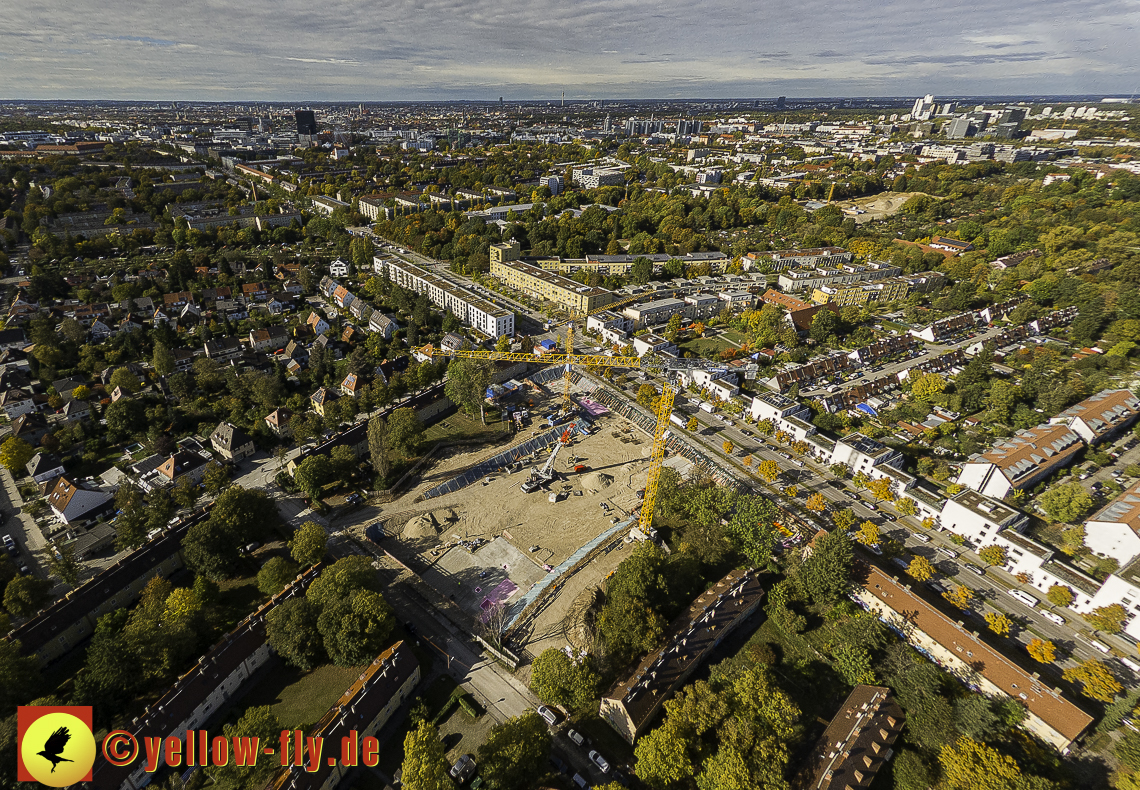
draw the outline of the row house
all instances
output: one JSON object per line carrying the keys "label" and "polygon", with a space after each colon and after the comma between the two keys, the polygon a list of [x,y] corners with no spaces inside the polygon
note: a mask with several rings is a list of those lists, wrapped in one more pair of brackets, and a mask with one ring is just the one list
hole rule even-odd
{"label": "row house", "polygon": [[279,349],[283,349],[289,340],[289,333],[281,326],[273,326],[263,329],[250,330],[249,340],[251,351],[266,352]]}
{"label": "row house", "polygon": [[204,346],[204,353],[208,358],[220,361],[226,361],[234,359],[241,354],[242,348],[240,341],[234,337],[223,337],[211,339]]}

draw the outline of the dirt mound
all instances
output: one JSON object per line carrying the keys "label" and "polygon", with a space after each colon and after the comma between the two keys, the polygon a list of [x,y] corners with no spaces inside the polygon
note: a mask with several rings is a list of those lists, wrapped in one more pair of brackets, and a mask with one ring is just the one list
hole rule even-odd
{"label": "dirt mound", "polygon": [[402,536],[407,539],[416,539],[432,537],[436,537],[439,533],[438,524],[433,514],[427,513],[413,518],[407,522],[403,531]]}
{"label": "dirt mound", "polygon": [[430,514],[434,519],[437,524],[451,523],[458,520],[458,516],[455,510],[450,508],[434,511]]}
{"label": "dirt mound", "polygon": [[613,477],[604,473],[596,472],[592,472],[584,476],[581,481],[581,486],[583,490],[591,493],[596,493],[609,487],[613,482]]}

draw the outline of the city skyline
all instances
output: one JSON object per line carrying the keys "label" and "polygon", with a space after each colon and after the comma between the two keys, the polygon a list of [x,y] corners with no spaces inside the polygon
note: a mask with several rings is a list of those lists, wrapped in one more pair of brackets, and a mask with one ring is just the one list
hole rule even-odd
{"label": "city skyline", "polygon": [[1135,38],[1140,9],[1133,3],[1076,4],[1068,0],[987,8],[984,17],[962,6],[921,7],[897,3],[854,9],[813,0],[788,8],[745,7],[722,0],[696,5],[671,2],[652,7],[631,3],[436,3],[367,7],[340,1],[322,6],[317,14],[309,4],[252,2],[240,7],[137,7],[113,3],[84,13],[83,6],[50,1],[11,9],[0,37],[0,97],[7,99],[58,99],[315,101],[492,100],[502,96],[514,100],[601,99],[769,96],[883,96],[907,94],[1133,94],[1138,79],[1130,44]]}

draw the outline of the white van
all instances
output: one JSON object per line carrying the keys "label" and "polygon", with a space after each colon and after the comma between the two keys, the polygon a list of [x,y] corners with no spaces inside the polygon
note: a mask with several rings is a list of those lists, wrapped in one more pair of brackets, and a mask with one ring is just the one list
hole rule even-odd
{"label": "white van", "polygon": [[1096,640],[1090,640],[1090,643],[1094,648],[1103,653],[1108,654],[1110,653],[1110,648],[1102,643]]}
{"label": "white van", "polygon": [[1063,625],[1067,622],[1063,617],[1053,612],[1043,612],[1042,615],[1044,618],[1058,625]]}
{"label": "white van", "polygon": [[1130,670],[1135,674],[1140,675],[1140,665],[1133,661],[1127,658],[1122,657],[1118,660],[1123,664]]}
{"label": "white van", "polygon": [[1036,607],[1039,602],[1036,598],[1020,590],[1012,590],[1010,595],[1021,602],[1025,605],[1031,608]]}

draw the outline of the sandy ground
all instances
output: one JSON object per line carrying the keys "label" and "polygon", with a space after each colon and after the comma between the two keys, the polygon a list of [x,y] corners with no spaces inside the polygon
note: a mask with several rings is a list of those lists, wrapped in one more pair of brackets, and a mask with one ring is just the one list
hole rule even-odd
{"label": "sandy ground", "polygon": [[[473,451],[451,453],[438,459],[409,493],[369,515],[383,521],[392,549],[398,554],[415,555],[429,567],[421,573],[427,582],[475,616],[492,600],[513,601],[584,544],[629,515],[640,499],[638,491],[645,486],[651,439],[627,421],[611,414],[596,419],[591,435],[574,437],[560,452],[554,468],[558,477],[543,489],[526,495],[520,488],[531,467],[545,464],[547,454],[532,458],[522,471],[499,475],[437,499],[415,502],[422,491],[450,478],[472,464],[530,436],[529,430],[496,447],[482,446]],[[618,538],[617,548],[599,557],[569,581],[532,623],[527,648],[533,656],[547,647],[588,647],[582,616],[598,586],[630,551]],[[551,491],[560,494],[558,502],[548,502]],[[587,466],[586,471],[574,472],[575,463]]]}
{"label": "sandy ground", "polygon": [[848,201],[836,201],[834,205],[842,209],[858,208],[866,213],[854,215],[855,223],[862,224],[874,220],[879,220],[894,215],[912,197],[926,193],[916,192],[897,193],[889,192],[873,196],[855,199]]}

